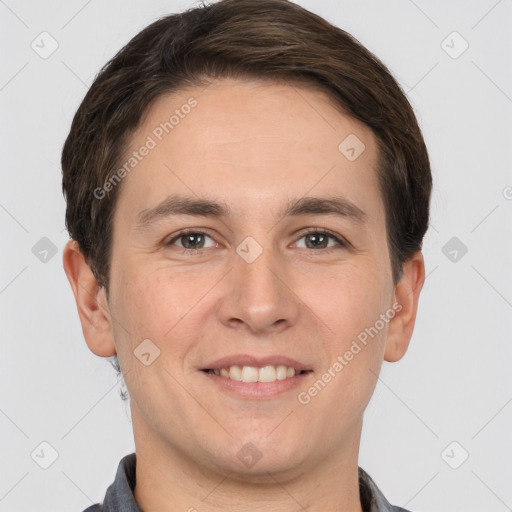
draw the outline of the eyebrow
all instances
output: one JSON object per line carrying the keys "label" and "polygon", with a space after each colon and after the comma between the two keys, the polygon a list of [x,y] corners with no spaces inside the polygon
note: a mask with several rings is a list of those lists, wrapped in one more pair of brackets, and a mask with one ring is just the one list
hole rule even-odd
{"label": "eyebrow", "polygon": [[[218,218],[232,216],[232,211],[228,204],[222,201],[215,201],[207,199],[173,195],[164,200],[155,207],[141,211],[138,216],[137,229],[144,229],[157,220],[176,215],[185,215]],[[281,214],[276,217],[279,219],[289,216],[324,215],[332,215],[347,218],[359,224],[367,223],[368,218],[365,212],[348,199],[341,196],[331,197],[303,197],[290,202]]]}

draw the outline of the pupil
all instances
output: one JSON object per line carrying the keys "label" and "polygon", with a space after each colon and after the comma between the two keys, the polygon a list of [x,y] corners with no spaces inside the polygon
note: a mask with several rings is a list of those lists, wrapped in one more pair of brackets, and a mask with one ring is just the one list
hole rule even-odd
{"label": "pupil", "polygon": [[[184,235],[185,243],[183,244],[185,248],[196,248],[196,244],[194,244],[194,239],[197,239],[197,238],[201,239],[202,235],[200,234],[186,234],[188,235]],[[202,240],[199,240],[199,244],[200,242]],[[197,240],[196,241],[197,244]]]}
{"label": "pupil", "polygon": [[[311,234],[307,235],[307,241],[309,236],[309,240],[317,240],[313,243],[312,247],[317,247],[325,240],[320,241],[320,243],[318,242],[320,238],[321,239],[326,239],[326,236],[322,234]],[[308,248],[311,248],[307,243]]]}

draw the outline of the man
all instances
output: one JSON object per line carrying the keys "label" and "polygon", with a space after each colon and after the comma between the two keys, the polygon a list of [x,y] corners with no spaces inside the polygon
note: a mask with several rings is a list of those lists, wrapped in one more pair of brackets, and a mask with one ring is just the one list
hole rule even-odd
{"label": "man", "polygon": [[357,462],[364,410],[371,398],[382,362],[399,360],[406,352],[413,330],[425,270],[420,246],[428,224],[431,177],[428,155],[415,116],[403,92],[384,65],[347,33],[287,0],[225,0],[161,19],[143,30],[103,68],[79,108],[62,152],[63,186],[67,202],[66,222],[72,239],[64,251],[64,266],[74,293],[86,342],[92,352],[101,357],[117,356],[130,397],[136,452],[124,458],[102,504],[87,508],[88,512],[261,510],[272,511],[396,511]]}

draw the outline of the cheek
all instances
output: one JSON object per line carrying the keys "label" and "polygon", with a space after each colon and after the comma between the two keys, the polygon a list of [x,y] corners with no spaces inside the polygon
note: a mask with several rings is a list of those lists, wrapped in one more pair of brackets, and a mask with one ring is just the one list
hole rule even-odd
{"label": "cheek", "polygon": [[135,262],[131,265],[125,264],[122,272],[118,274],[124,276],[123,280],[118,281],[117,291],[113,314],[116,320],[114,324],[114,333],[120,361],[125,363],[124,368],[141,365],[133,354],[144,340],[150,339],[159,350],[158,365],[182,370],[189,352],[194,350],[200,341],[200,333],[203,328],[204,316],[210,314],[212,306],[205,294],[215,281],[213,276],[192,276],[184,269],[171,268],[160,263],[146,264]]}
{"label": "cheek", "polygon": [[313,296],[317,298],[316,307],[323,312],[322,317],[332,333],[324,343],[323,348],[327,357],[321,370],[320,380],[328,381],[326,393],[322,393],[325,400],[324,406],[329,402],[338,406],[340,411],[347,411],[359,404],[364,407],[372,394],[382,360],[389,321],[392,317],[387,314],[391,304],[391,288],[385,275],[375,265],[375,271],[371,271],[367,265],[363,269],[352,266],[331,279],[321,294],[318,288]]}
{"label": "cheek", "polygon": [[344,265],[320,280],[311,280],[315,285],[309,284],[304,296],[309,297],[308,303],[330,329],[334,341],[342,348],[366,328],[371,327],[388,308],[391,297],[389,283],[381,269],[369,261],[365,264],[348,264]]}
{"label": "cheek", "polygon": [[303,394],[298,399],[311,416],[319,418],[323,429],[327,428],[334,436],[339,435],[338,426],[344,423],[352,425],[359,420],[373,393],[383,356],[388,325],[390,317],[386,323],[381,316],[389,310],[388,283],[377,273],[352,271],[344,277],[333,281],[325,291],[329,294],[329,301],[322,297],[316,304],[323,309],[325,322],[333,332],[323,343],[322,349],[326,357],[318,372],[317,379],[310,388],[301,390]]}
{"label": "cheek", "polygon": [[[112,284],[117,283],[112,290],[111,310],[113,319],[114,333],[119,358],[125,369],[140,366],[139,361],[134,357],[134,353],[144,340],[150,340],[161,352],[163,347],[162,341],[165,333],[170,330],[175,322],[174,318],[179,312],[179,306],[170,293],[171,288],[164,283],[157,275],[149,275],[142,271],[144,267],[131,268],[126,264],[118,265],[117,281],[112,280]],[[159,352],[150,345],[156,353]]]}
{"label": "cheek", "polygon": [[[180,365],[186,351],[188,341],[179,335],[180,321],[192,300],[185,297],[186,293],[175,293],[181,289],[181,284],[164,277],[165,272],[134,264],[132,268],[126,264],[119,267],[117,285],[113,291],[111,309],[114,319],[114,334],[118,355],[130,396],[140,409],[151,415],[159,403],[164,403],[164,398],[157,390],[166,390],[171,396],[174,382],[167,370],[174,374],[173,367]],[[148,359],[144,362],[144,353],[149,353]],[[148,388],[154,391],[148,393]]]}
{"label": "cheek", "polygon": [[187,308],[190,309],[194,301],[195,296],[191,287],[187,285],[185,277],[178,271],[170,272],[164,268],[157,267],[136,261],[131,265],[126,265],[122,271],[123,279],[118,282],[115,306],[116,313],[124,319],[133,335],[158,339],[162,339]]}

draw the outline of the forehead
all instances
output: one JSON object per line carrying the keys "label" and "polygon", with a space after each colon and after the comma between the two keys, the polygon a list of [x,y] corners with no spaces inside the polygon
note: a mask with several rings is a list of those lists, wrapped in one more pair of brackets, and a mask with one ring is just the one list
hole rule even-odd
{"label": "forehead", "polygon": [[148,110],[125,155],[125,163],[135,153],[139,154],[134,166],[123,181],[121,197],[129,194],[131,204],[141,209],[149,207],[173,193],[184,192],[190,195],[220,199],[233,206],[233,212],[246,216],[248,208],[261,207],[262,201],[279,201],[279,197],[296,198],[306,195],[345,194],[371,214],[378,214],[382,208],[376,172],[378,154],[375,136],[367,126],[342,113],[322,91],[311,87],[270,82],[224,79],[215,81],[205,88],[196,87],[182,90],[159,98]]}

